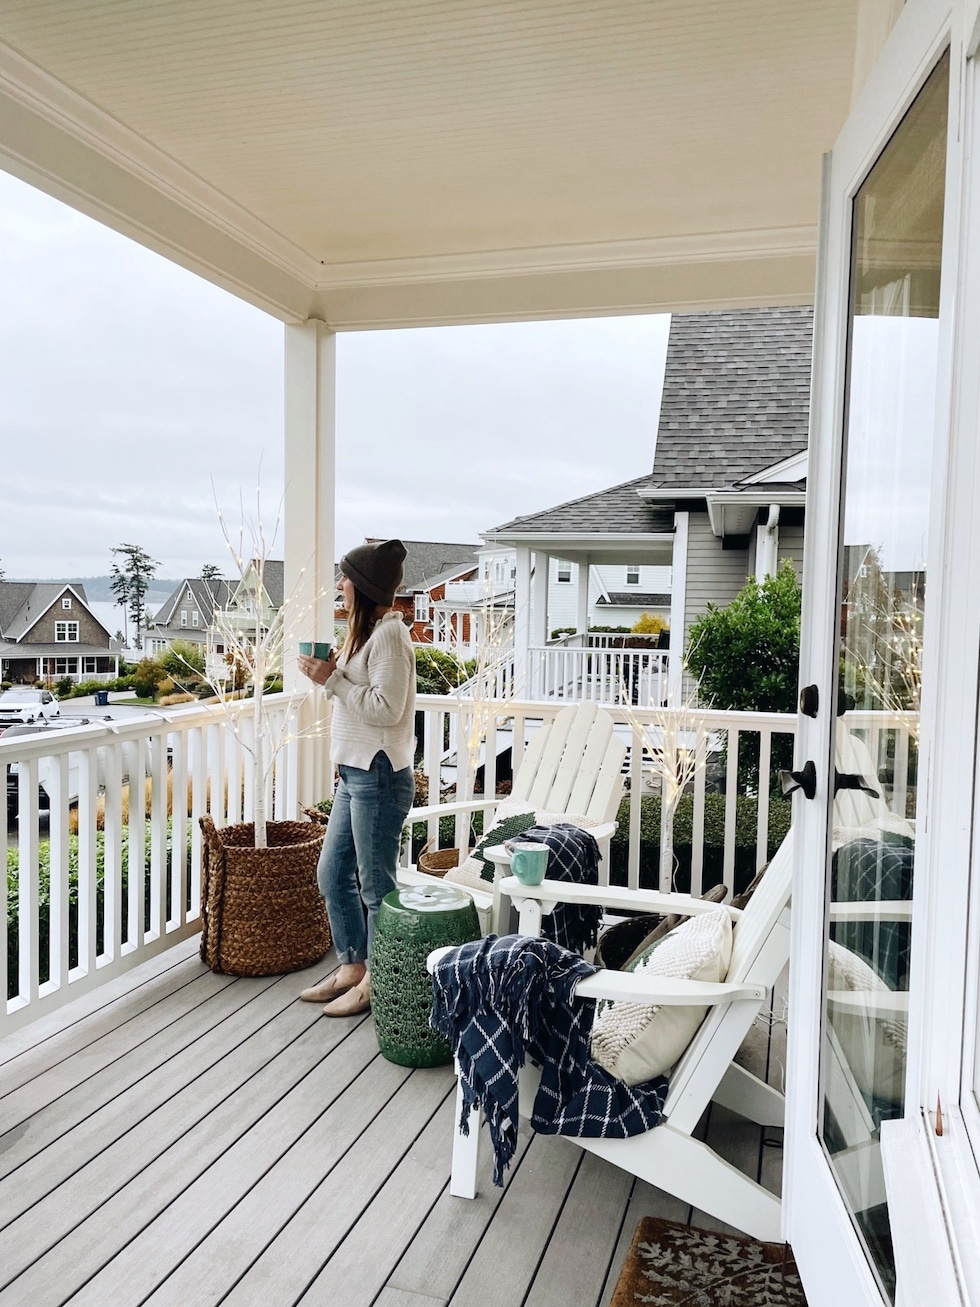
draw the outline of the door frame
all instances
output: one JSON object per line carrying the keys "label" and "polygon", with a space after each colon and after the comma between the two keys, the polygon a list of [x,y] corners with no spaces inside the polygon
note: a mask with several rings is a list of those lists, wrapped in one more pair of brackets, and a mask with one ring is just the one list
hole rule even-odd
{"label": "door frame", "polygon": [[[800,682],[819,686],[821,706],[817,718],[799,717],[796,765],[812,758],[818,774],[817,802],[794,798],[795,854],[787,1064],[787,1131],[783,1189],[786,1237],[792,1243],[811,1305],[846,1303],[851,1307],[880,1307],[885,1299],[862,1248],[817,1132],[820,1115],[820,1058],[827,908],[828,779],[832,776],[832,738],[837,692],[835,664],[842,457],[853,198],[951,39],[953,17],[948,0],[910,0],[899,17],[881,56],[824,166],[815,306]],[[939,421],[935,446],[933,516],[941,499],[934,490],[945,479],[945,421]],[[948,408],[948,354],[941,320],[937,408]],[[955,150],[957,82],[951,69],[947,189]],[[951,207],[946,212],[943,265],[944,304],[948,304],[947,255],[954,240],[949,219]],[[928,910],[921,875],[916,881],[917,918]],[[918,1048],[910,1042],[908,1085],[912,1089]],[[937,534],[934,515],[930,532],[930,587]],[[929,739],[928,704],[923,705],[921,738]],[[920,750],[920,791],[930,763]],[[920,815],[929,798],[920,793]],[[927,594],[927,625],[933,595]],[[918,1103],[917,1088],[907,1102]]]}

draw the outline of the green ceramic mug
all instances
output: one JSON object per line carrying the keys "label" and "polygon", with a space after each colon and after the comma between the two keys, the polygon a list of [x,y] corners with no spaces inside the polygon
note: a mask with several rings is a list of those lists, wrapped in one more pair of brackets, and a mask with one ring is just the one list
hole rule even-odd
{"label": "green ceramic mug", "polygon": [[511,870],[514,876],[524,884],[530,886],[540,884],[545,877],[550,851],[546,845],[531,841],[512,841],[509,846],[512,852],[511,861]]}
{"label": "green ceramic mug", "polygon": [[329,660],[331,653],[331,644],[328,642],[312,642],[304,641],[299,643],[299,652],[301,656],[311,657],[324,661]]}

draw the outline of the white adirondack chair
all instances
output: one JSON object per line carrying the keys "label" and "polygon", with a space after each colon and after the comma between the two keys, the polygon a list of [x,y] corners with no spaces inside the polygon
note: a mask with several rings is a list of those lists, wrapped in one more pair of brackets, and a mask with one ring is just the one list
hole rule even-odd
{"label": "white adirondack chair", "polygon": [[[603,859],[602,870],[607,870],[611,838],[616,830],[616,818],[625,782],[623,766],[627,745],[614,731],[612,715],[593,702],[585,702],[562,709],[551,723],[533,733],[511,787],[508,803],[555,816],[573,824],[586,825],[598,843]],[[487,852],[490,860],[499,863],[494,885],[484,890],[466,885],[458,886],[471,894],[477,906],[485,932],[502,930],[502,913],[509,910],[509,902],[503,904],[499,889],[501,870],[509,864],[509,856],[500,848]],[[482,795],[472,800],[414,808],[405,820],[408,825],[425,819],[495,808],[503,798]],[[431,878],[413,868],[398,868],[398,884],[431,884]]]}
{"label": "white adirondack chair", "polygon": [[[719,984],[668,979],[601,970],[578,985],[578,996],[663,1005],[695,1003],[709,1006],[709,1013],[671,1074],[663,1124],[645,1134],[626,1140],[574,1139],[580,1146],[725,1222],[763,1240],[781,1239],[780,1199],[728,1163],[692,1134],[705,1108],[712,1100],[763,1126],[783,1125],[783,1095],[732,1061],[788,958],[792,855],[790,834],[782,843],[744,913],[734,909],[733,952],[727,981]],[[611,910],[636,909],[692,915],[718,908],[686,895],[577,886],[547,881],[532,889],[507,876],[500,887],[519,906],[522,934],[537,935],[542,917],[558,902],[598,903]],[[475,1111],[467,1137],[456,1129],[450,1192],[460,1197],[475,1197],[480,1129]],[[521,1111],[529,1115],[540,1074],[529,1065],[521,1075]]]}

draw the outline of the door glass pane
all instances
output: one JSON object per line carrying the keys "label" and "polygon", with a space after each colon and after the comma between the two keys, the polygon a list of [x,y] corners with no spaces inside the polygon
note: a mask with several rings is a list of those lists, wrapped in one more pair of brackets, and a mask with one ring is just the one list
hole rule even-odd
{"label": "door glass pane", "polygon": [[937,355],[949,58],[942,59],[869,174],[854,200],[847,372],[840,580],[839,691],[834,756],[839,786],[833,804],[829,875],[830,899],[822,1072],[822,1137],[840,1187],[886,1291],[893,1292],[893,1273],[879,1144],[880,1121],[903,1114],[917,777],[917,750]]}

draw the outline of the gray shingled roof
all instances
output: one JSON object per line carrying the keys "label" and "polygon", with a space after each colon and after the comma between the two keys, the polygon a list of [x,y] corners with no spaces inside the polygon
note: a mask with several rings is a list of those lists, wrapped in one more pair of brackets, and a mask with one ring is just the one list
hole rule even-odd
{"label": "gray shingled roof", "polygon": [[672,316],[652,483],[659,488],[724,488],[807,447],[813,310],[805,306],[748,309]]}
{"label": "gray shingled roof", "polygon": [[624,591],[622,592],[609,592],[608,599],[601,596],[596,600],[597,606],[638,607],[656,606],[665,607],[670,605],[672,597],[668,594],[658,593],[640,593],[633,591]]}
{"label": "gray shingled roof", "polygon": [[209,625],[212,619],[214,609],[225,604],[231,591],[231,583],[223,579],[207,582],[199,578],[184,578],[157,611],[153,619],[154,624],[161,627],[170,624],[184,592],[189,587],[194,595],[205,626]]}
{"label": "gray shingled roof", "polygon": [[656,508],[639,498],[638,490],[649,485],[650,477],[646,475],[528,516],[515,519],[484,533],[489,540],[500,534],[531,532],[655,533],[668,533],[673,531],[673,510]]}
{"label": "gray shingled roof", "polygon": [[[481,545],[472,543],[455,543],[402,540],[407,552],[404,564],[404,577],[399,593],[405,595],[429,585],[437,578],[443,578],[444,574],[467,566],[476,568],[477,562],[477,552]],[[373,544],[381,543],[381,538],[366,538],[365,543]]]}
{"label": "gray shingled roof", "polygon": [[63,582],[34,582],[0,581],[0,635],[9,640],[19,641],[64,593],[71,591],[87,608],[84,587],[79,584],[71,584]]}

